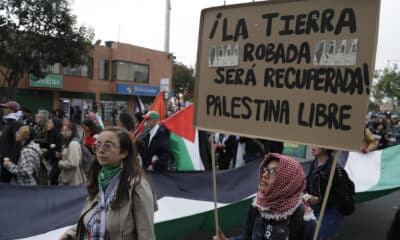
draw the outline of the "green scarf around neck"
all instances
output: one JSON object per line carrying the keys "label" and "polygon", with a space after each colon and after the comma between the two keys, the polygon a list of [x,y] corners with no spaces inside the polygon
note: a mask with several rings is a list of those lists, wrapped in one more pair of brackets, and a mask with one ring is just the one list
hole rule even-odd
{"label": "green scarf around neck", "polygon": [[100,170],[99,174],[98,175],[98,181],[104,192],[106,190],[113,177],[118,174],[121,170],[120,166],[103,166]]}

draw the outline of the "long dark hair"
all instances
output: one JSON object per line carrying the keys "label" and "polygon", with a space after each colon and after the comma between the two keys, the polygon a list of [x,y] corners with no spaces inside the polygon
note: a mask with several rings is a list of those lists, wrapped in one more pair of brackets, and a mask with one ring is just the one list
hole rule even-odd
{"label": "long dark hair", "polygon": [[133,118],[130,114],[126,112],[121,112],[119,116],[120,123],[121,122],[123,127],[129,131],[133,131],[135,128],[135,123]]}
{"label": "long dark hair", "polygon": [[82,125],[83,125],[87,126],[93,135],[95,135],[101,132],[101,130],[96,124],[93,120],[89,119],[85,119],[82,123]]}
{"label": "long dark hair", "polygon": [[74,138],[78,138],[78,133],[76,125],[72,122],[70,122],[64,125],[65,126],[70,130],[71,130],[71,136],[65,139],[64,146],[64,147],[68,147],[70,143]]}
{"label": "long dark hair", "polygon": [[[134,187],[139,183],[142,178],[146,179],[150,183],[139,163],[138,157],[138,153],[133,146],[130,135],[127,131],[121,128],[115,127],[107,128],[102,131],[103,132],[109,131],[115,134],[119,140],[120,148],[120,152],[126,152],[127,156],[122,160],[122,165],[121,178],[118,187],[116,197],[111,207],[114,208],[118,207],[124,198],[129,198],[129,191],[128,191],[131,181],[131,180],[135,179]],[[87,175],[88,179],[87,189],[88,189],[89,196],[92,200],[96,196],[99,191],[98,182],[98,176],[101,166],[97,160],[92,162]]]}

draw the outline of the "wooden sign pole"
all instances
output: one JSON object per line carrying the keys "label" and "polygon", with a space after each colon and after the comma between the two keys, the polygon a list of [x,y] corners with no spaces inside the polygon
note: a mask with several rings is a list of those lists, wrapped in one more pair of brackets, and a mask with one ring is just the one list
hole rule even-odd
{"label": "wooden sign pole", "polygon": [[214,143],[215,133],[213,132],[212,131],[210,140],[211,144],[211,151],[212,167],[213,185],[213,192],[214,208],[214,212],[215,230],[215,234],[217,237],[217,234],[219,227],[218,219],[217,196],[216,174],[216,167],[215,152]]}
{"label": "wooden sign pole", "polygon": [[325,191],[325,195],[324,196],[322,205],[316,228],[314,233],[313,240],[317,240],[321,225],[324,214],[326,209],[327,201],[328,200],[331,189],[335,171],[336,170],[336,166],[338,159],[338,153],[336,150],[335,154],[331,169],[327,187]]}

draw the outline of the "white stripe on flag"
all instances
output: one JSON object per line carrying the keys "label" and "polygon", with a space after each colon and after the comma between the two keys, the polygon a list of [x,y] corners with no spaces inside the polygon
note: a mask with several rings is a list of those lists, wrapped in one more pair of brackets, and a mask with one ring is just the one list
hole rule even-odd
{"label": "white stripe on flag", "polygon": [[[214,203],[211,201],[204,201],[187,199],[183,198],[169,197],[163,197],[157,201],[158,206],[159,208],[157,212],[155,212],[155,218],[154,222],[155,224],[172,220],[191,216],[209,211],[214,209]],[[43,234],[33,236],[26,238],[22,238],[18,240],[48,240],[59,239],[62,234],[72,226],[68,226],[53,230]],[[231,203],[218,203],[218,208],[221,207],[236,203],[235,201]],[[246,199],[255,197],[255,193],[246,198],[239,201],[238,202],[242,201]]]}
{"label": "white stripe on flag", "polygon": [[194,170],[204,170],[204,166],[202,161],[201,158],[200,154],[199,141],[198,130],[196,129],[195,137],[195,141],[194,143],[184,138],[182,138],[184,142],[188,152],[191,158],[193,164]]}
{"label": "white stripe on flag", "polygon": [[[182,198],[170,197],[163,197],[157,201],[159,209],[155,214],[155,223],[158,223],[180,218],[189,216],[197,214],[208,211],[214,209],[214,205],[212,201],[203,201],[187,199]],[[228,204],[218,203],[218,207],[222,207]]]}
{"label": "white stripe on flag", "polygon": [[350,152],[346,163],[345,168],[349,176],[354,183],[356,192],[363,192],[368,190],[378,184],[381,174],[381,157],[382,151],[374,151],[367,154],[363,154],[358,152]]}

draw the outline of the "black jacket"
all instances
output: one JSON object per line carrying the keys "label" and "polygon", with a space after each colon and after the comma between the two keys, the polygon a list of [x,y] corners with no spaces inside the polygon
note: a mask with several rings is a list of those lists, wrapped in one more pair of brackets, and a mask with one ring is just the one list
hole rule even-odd
{"label": "black jacket", "polygon": [[16,141],[15,137],[16,133],[18,130],[22,125],[20,121],[18,121],[10,119],[5,119],[5,125],[4,125],[0,141],[0,151],[1,161],[6,157],[10,158],[11,161],[15,163],[19,160],[18,159],[14,159],[14,152],[16,145]]}
{"label": "black jacket", "polygon": [[257,208],[250,206],[248,212],[245,222],[244,227],[240,236],[229,238],[229,240],[262,240],[266,239],[275,240],[311,240],[313,231],[315,226],[315,221],[309,221],[307,222],[303,219],[305,207],[302,203],[296,210],[288,219],[284,220],[267,220],[261,217],[261,215]]}
{"label": "black jacket", "polygon": [[[143,168],[146,169],[152,164],[155,171],[164,171],[168,170],[168,164],[170,160],[171,153],[170,152],[170,146],[168,132],[164,127],[160,125],[159,128],[149,144],[150,137],[150,133],[144,138],[145,146],[143,157]],[[152,163],[153,156],[158,156],[158,160]]]}
{"label": "black jacket", "polygon": [[[314,170],[317,165],[316,159],[311,165],[309,173],[307,177],[307,192],[315,196],[319,197],[319,199],[323,199],[328,183],[331,168],[333,161],[332,157],[330,157],[325,164],[315,171],[315,176],[314,174]],[[346,171],[337,164],[331,190],[328,200],[327,205],[329,207],[339,207],[342,202],[346,197],[347,193],[346,182],[348,178]]]}
{"label": "black jacket", "polygon": [[[21,127],[22,123],[19,121],[11,119],[4,119],[5,123],[3,127],[2,134],[0,140],[0,161],[2,164],[4,157],[5,158],[8,157],[12,162],[17,163],[18,159],[16,156],[17,150],[17,145],[15,136],[17,131]],[[2,170],[1,173],[1,181],[4,182],[9,182],[11,179],[11,173],[10,173],[3,168],[3,165],[1,164]]]}

